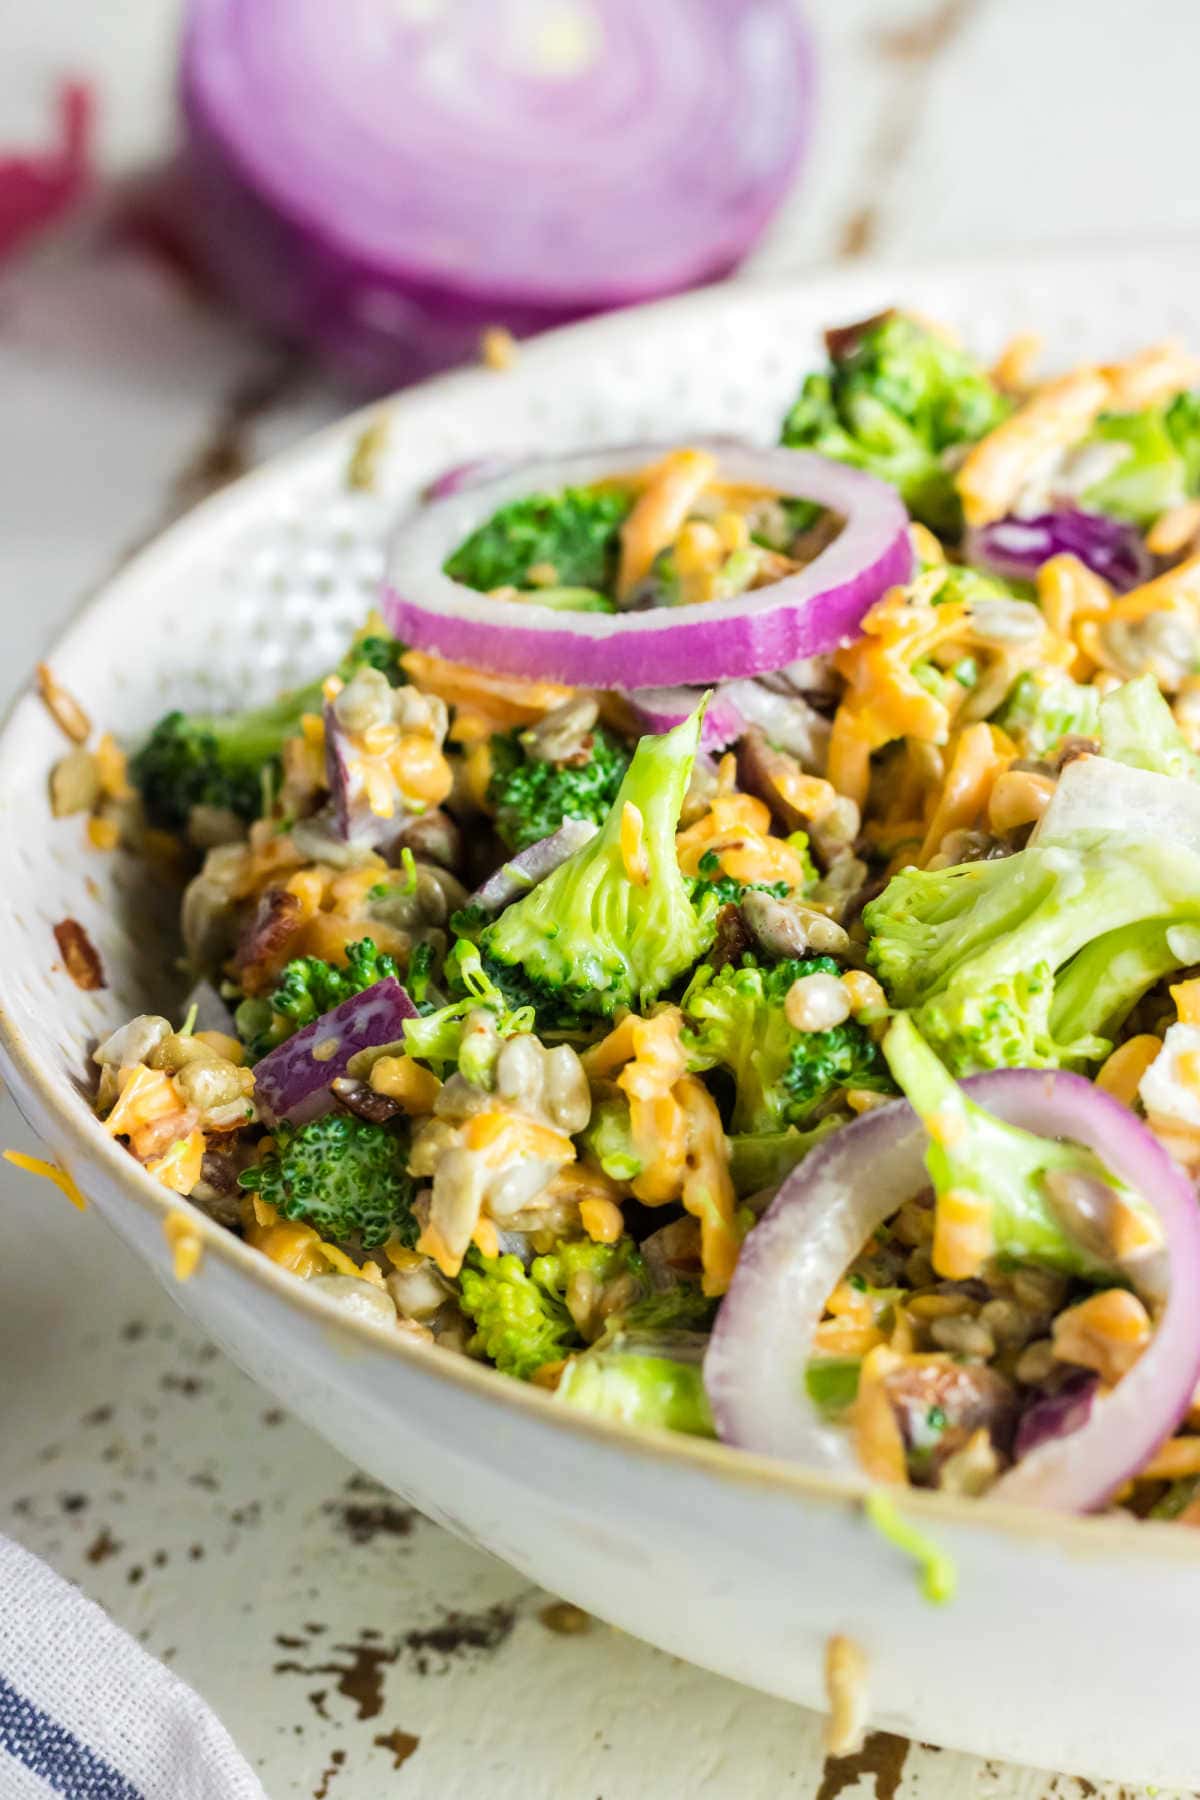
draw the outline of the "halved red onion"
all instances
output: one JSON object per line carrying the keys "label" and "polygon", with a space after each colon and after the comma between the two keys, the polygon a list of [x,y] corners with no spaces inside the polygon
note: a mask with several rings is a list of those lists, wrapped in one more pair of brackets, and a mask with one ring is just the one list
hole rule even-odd
{"label": "halved red onion", "polygon": [[188,175],[200,251],[237,302],[270,326],[313,343],[361,382],[390,386],[473,354],[481,328],[502,322],[520,333],[682,289],[729,272],[754,244],[791,182],[812,114],[809,38],[793,0],[699,0],[502,0],[451,6],[428,0],[190,0],[181,71]]}
{"label": "halved red onion", "polygon": [[336,1078],[345,1075],[352,1056],[364,1049],[402,1040],[404,1021],[421,1016],[407,992],[393,977],[386,977],[321,1016],[263,1057],[254,1067],[255,1097],[266,1122],[300,1124],[332,1110],[334,1103],[329,1084]]}
{"label": "halved red onion", "polygon": [[799,693],[785,694],[754,680],[738,680],[724,684],[720,691],[721,698],[739,710],[747,725],[759,725],[772,746],[798,758],[809,771],[824,769],[832,724]]}
{"label": "halved red onion", "polygon": [[529,891],[596,835],[598,826],[590,821],[566,818],[558,830],[529,846],[506,861],[470,896],[468,904],[489,913],[497,913],[510,903]]}
{"label": "halved red onion", "polygon": [[1030,580],[1042,564],[1057,554],[1071,553],[1122,593],[1148,579],[1154,566],[1137,529],[1127,522],[1070,507],[1029,518],[1007,517],[968,531],[963,547],[969,562],[1007,579]]}
{"label": "halved red onion", "polygon": [[[716,1323],[705,1365],[705,1382],[720,1437],[740,1447],[846,1473],[860,1472],[848,1433],[822,1416],[808,1397],[803,1375],[827,1297],[870,1235],[905,1200],[928,1186],[925,1132],[907,1101],[899,1100],[862,1116],[818,1146],[785,1182],[772,1206],[748,1237]],[[1043,1441],[1000,1478],[991,1495],[1059,1511],[1087,1511],[1101,1506],[1160,1447],[1186,1411],[1200,1374],[1200,1207],[1190,1181],[1130,1110],[1080,1076],[1054,1071],[1006,1070],[970,1078],[962,1085],[976,1102],[1006,1121],[1034,1133],[1083,1143],[1153,1207],[1163,1231],[1169,1267],[1169,1294],[1150,1343],[1134,1367],[1073,1432]]]}
{"label": "halved red onion", "polygon": [[[640,726],[648,733],[663,735],[692,716],[704,695],[704,689],[683,687],[648,687],[630,690],[623,696],[631,706]],[[722,689],[711,693],[701,723],[701,744],[706,750],[719,751],[736,741],[745,729],[746,720]]]}
{"label": "halved red onion", "polygon": [[1087,1423],[1096,1401],[1099,1377],[1091,1371],[1080,1369],[1070,1374],[1055,1392],[1042,1395],[1023,1411],[1018,1425],[1013,1446],[1014,1457],[1017,1462],[1045,1443],[1071,1434]]}
{"label": "halved red onion", "polygon": [[906,580],[913,569],[907,515],[894,489],[870,475],[806,451],[731,445],[728,439],[696,440],[717,451],[721,480],[821,503],[847,521],[839,536],[807,568],[768,587],[707,603],[613,613],[565,613],[480,593],[450,579],[442,565],[458,546],[499,508],[521,497],[626,476],[658,460],[676,446],[658,443],[573,453],[539,464],[526,463],[498,477],[430,502],[399,524],[393,539],[382,606],[388,625],[403,642],[482,669],[602,688],[636,689],[647,684],[688,685],[750,675],[833,650],[853,638],[866,611],[891,586]]}

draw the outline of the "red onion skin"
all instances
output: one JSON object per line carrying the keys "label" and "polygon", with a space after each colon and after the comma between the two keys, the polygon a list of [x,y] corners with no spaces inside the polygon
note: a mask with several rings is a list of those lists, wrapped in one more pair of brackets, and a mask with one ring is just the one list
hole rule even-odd
{"label": "red onion skin", "polygon": [[906,513],[894,490],[869,475],[812,453],[782,448],[758,448],[699,438],[692,442],[715,450],[722,478],[828,504],[848,520],[843,531],[808,568],[767,588],[702,605],[611,614],[578,614],[564,627],[564,615],[475,592],[445,576],[442,565],[455,548],[499,507],[528,493],[549,492],[633,472],[679,446],[656,443],[570,453],[541,464],[528,464],[427,505],[397,526],[381,605],[389,627],[406,644],[490,671],[602,688],[630,689],[645,685],[650,675],[662,686],[697,685],[756,673],[829,652],[854,638],[865,613],[887,589],[910,579],[913,560]]}
{"label": "red onion skin", "polygon": [[[807,1357],[807,1341],[789,1340],[787,1320],[815,1314],[866,1237],[904,1198],[929,1184],[923,1161],[927,1137],[906,1100],[864,1114],[814,1149],[787,1181],[747,1241],[715,1325],[704,1376],[719,1436],[740,1447],[852,1472],[857,1468],[846,1433],[822,1421],[804,1398],[799,1366]],[[1170,1435],[1186,1412],[1200,1374],[1200,1211],[1192,1184],[1135,1114],[1082,1077],[1058,1071],[1007,1070],[969,1078],[962,1086],[978,1104],[1014,1125],[1047,1137],[1066,1137],[1087,1145],[1154,1207],[1166,1237],[1171,1289],[1150,1344],[1133,1369],[1068,1437],[1046,1439],[1003,1475],[991,1492],[993,1497],[1068,1512],[1100,1508]],[[824,1248],[835,1206],[838,1254]]]}
{"label": "red onion skin", "polygon": [[[1010,580],[1031,580],[1043,562],[1059,553],[1071,553],[1123,594],[1151,577],[1153,562],[1135,527],[1104,515],[1088,513],[1073,507],[1025,519],[1010,516],[968,532],[964,549],[971,564]],[[1040,546],[1004,548],[1005,536],[1024,535],[1026,539],[1041,540]]]}
{"label": "red onion skin", "polygon": [[536,842],[511,857],[471,894],[467,905],[478,906],[489,913],[497,913],[537,885],[593,837],[598,828],[589,822],[565,818],[559,830]]}
{"label": "red onion skin", "polygon": [[[426,61],[405,47],[412,30],[398,15],[389,31],[373,26],[378,46],[369,58],[359,46],[368,16],[361,5],[328,15],[338,54],[323,62],[312,53],[317,8],[262,0],[191,0],[180,77],[192,238],[201,261],[238,305],[267,326],[314,346],[358,388],[378,392],[471,357],[484,327],[500,324],[523,336],[606,309],[664,296],[729,273],[757,240],[789,186],[806,143],[811,109],[812,67],[809,40],[796,10],[782,0],[706,0],[693,37],[710,51],[717,32],[771,34],[773,55],[703,71],[712,93],[698,120],[694,93],[688,110],[654,114],[653,68],[600,69],[609,89],[587,134],[587,78],[550,82],[528,74],[528,103],[508,106],[503,151],[488,168],[477,146],[450,128],[456,116],[422,74]],[[611,92],[620,80],[644,88],[633,124],[659,127],[647,141],[649,202],[634,219],[607,145],[627,155]],[[416,27],[418,48],[471,49],[469,21]],[[580,208],[570,157],[546,154],[559,141],[578,157],[593,145],[594,190]],[[660,39],[663,25],[624,16],[613,0],[611,36]],[[507,76],[496,61],[483,70],[493,101],[504,101]],[[383,117],[379,85],[391,72],[396,119]],[[364,97],[345,90],[357,71],[374,90]],[[729,84],[727,116],[720,107],[721,80]]]}
{"label": "red onion skin", "polygon": [[1092,1372],[1080,1369],[1070,1375],[1056,1392],[1039,1396],[1024,1411],[1018,1425],[1013,1448],[1015,1460],[1019,1462],[1042,1444],[1069,1435],[1088,1422],[1095,1403],[1099,1377]]}
{"label": "red onion skin", "polygon": [[[632,688],[623,697],[629,702],[643,730],[658,735],[668,732],[691,716],[703,695],[703,690],[680,688]],[[736,741],[743,734],[746,722],[734,704],[717,691],[709,700],[701,724],[701,745],[706,750],[721,751]]]}
{"label": "red onion skin", "polygon": [[[405,1020],[419,1017],[416,1006],[402,986],[388,976],[319,1017],[269,1053],[255,1065],[255,1097],[267,1122],[301,1124],[334,1109],[329,1083],[346,1073],[348,1062],[360,1050],[400,1040]],[[318,1047],[323,1049],[332,1042],[336,1046],[330,1055],[314,1056]]]}

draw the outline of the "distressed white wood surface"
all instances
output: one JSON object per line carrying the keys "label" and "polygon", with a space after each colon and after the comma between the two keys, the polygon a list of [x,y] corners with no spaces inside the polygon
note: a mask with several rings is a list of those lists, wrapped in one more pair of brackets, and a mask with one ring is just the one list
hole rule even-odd
{"label": "distressed white wood surface", "polygon": [[[540,1619],[551,1598],[355,1481],[354,1471],[208,1348],[92,1215],[76,1217],[49,1186],[0,1175],[5,1252],[0,1271],[0,1526],[69,1575],[205,1693],[260,1771],[272,1799],[370,1800],[392,1791],[431,1800],[687,1800],[692,1796],[907,1800],[1118,1800],[1118,1791],[875,1737],[855,1765],[823,1765],[819,1719],[703,1674],[598,1624],[579,1636],[555,1635]],[[1187,0],[1090,0],[808,0],[821,40],[821,118],[804,181],[753,262],[764,272],[867,252],[902,257],[1181,231],[1200,226],[1200,191],[1190,179],[1199,16]],[[239,461],[250,462],[336,412],[336,395],[227,322],[198,312],[158,271],[123,251],[97,258],[67,241],[0,283],[0,574],[6,698],[55,627],[124,554]],[[105,102],[104,163],[129,172],[168,142],[174,6],[155,0],[80,8],[71,0],[0,0],[0,147],[40,136],[47,83],[66,69],[96,76]],[[7,1100],[0,1110],[3,1143],[35,1147]]]}

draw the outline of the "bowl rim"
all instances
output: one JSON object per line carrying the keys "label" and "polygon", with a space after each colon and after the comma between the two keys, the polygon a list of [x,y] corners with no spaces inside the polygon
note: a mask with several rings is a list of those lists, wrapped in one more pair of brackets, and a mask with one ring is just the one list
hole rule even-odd
{"label": "bowl rim", "polygon": [[[10,1085],[21,1112],[33,1095],[53,1136],[28,1121],[56,1158],[65,1153],[80,1170],[98,1164],[116,1191],[164,1225],[170,1215],[184,1214],[202,1242],[201,1260],[190,1280],[202,1281],[209,1256],[262,1285],[321,1327],[349,1338],[360,1348],[388,1354],[457,1390],[507,1406],[528,1420],[647,1461],[682,1468],[770,1496],[859,1507],[876,1485],[864,1476],[815,1470],[708,1440],[598,1417],[563,1405],[548,1391],[344,1312],[332,1299],[314,1291],[187,1200],[162,1187],[105,1132],[74,1085],[53,1078],[30,1047],[6,1003],[0,985],[0,1053],[18,1078]],[[589,348],[636,330],[643,319],[701,314],[740,299],[749,305],[828,285],[968,280],[1026,268],[1043,277],[1111,268],[1111,245],[1097,241],[1065,251],[942,258],[920,263],[871,259],[850,270],[836,265],[711,286],[560,327],[521,342],[521,365],[531,367],[563,346]],[[350,445],[411,398],[445,393],[495,376],[471,365],[366,403],[271,457],[169,524],[97,586],[84,592],[42,655],[48,663],[69,647],[77,631],[123,606],[126,585],[141,583],[159,559],[174,555],[179,541],[241,506],[248,489],[282,484],[294,464],[309,464],[336,447]],[[935,1525],[982,1528],[1094,1559],[1105,1552],[1193,1563],[1200,1549],[1191,1535],[1162,1522],[1109,1514],[1087,1517],[908,1488],[895,1491],[904,1509]],[[1200,241],[1159,237],[1124,242],[1126,251],[1164,263],[1167,272],[1177,272],[1182,259],[1200,266]],[[28,682],[16,691],[0,720],[0,777],[28,712],[40,714],[40,703]],[[86,1184],[67,1168],[86,1198]]]}

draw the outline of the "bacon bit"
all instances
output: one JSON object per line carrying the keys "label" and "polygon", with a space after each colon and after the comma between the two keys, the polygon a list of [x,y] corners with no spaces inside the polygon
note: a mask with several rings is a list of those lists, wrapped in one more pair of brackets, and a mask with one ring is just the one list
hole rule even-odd
{"label": "bacon bit", "polygon": [[994,1249],[990,1205],[985,1197],[969,1189],[951,1189],[938,1197],[935,1212],[935,1229],[931,1255],[935,1271],[946,1280],[966,1280],[975,1277]]}
{"label": "bacon bit", "polygon": [[1162,1039],[1153,1034],[1140,1034],[1127,1040],[1106,1059],[1095,1077],[1096,1085],[1126,1106],[1132,1107],[1137,1095],[1141,1079],[1162,1048]]}
{"label": "bacon bit", "polygon": [[52,1162],[7,1148],[3,1153],[4,1160],[28,1173],[50,1181],[63,1193],[74,1208],[84,1212],[88,1203],[72,1177],[65,1171]]}
{"label": "bacon bit", "polygon": [[48,665],[40,661],[36,666],[37,692],[56,723],[68,738],[80,745],[85,743],[91,731],[90,719],[76,700],[57,681]]}
{"label": "bacon bit", "polygon": [[1023,394],[1032,386],[1034,368],[1045,344],[1042,335],[1036,332],[1029,331],[1016,334],[1005,344],[990,372],[991,379],[995,385],[1010,394]]}
{"label": "bacon bit", "polygon": [[202,1259],[204,1246],[202,1238],[193,1220],[181,1211],[173,1210],[163,1219],[163,1232],[172,1253],[174,1279],[181,1283],[188,1281],[196,1272]]}
{"label": "bacon bit", "polygon": [[650,875],[649,859],[644,842],[644,819],[641,811],[634,803],[626,801],[623,807],[620,828],[620,847],[625,873],[630,882],[636,886],[645,887],[649,885]]}
{"label": "bacon bit", "polygon": [[617,589],[618,599],[625,599],[649,573],[656,556],[674,542],[701,493],[716,477],[718,464],[711,452],[685,448],[667,455],[652,473],[621,529],[621,547]]}
{"label": "bacon bit", "polygon": [[288,888],[272,887],[263,892],[253,914],[242,927],[233,961],[244,992],[252,996],[264,993],[273,986],[276,973],[304,920],[305,909],[299,897]]}
{"label": "bacon bit", "polygon": [[867,1701],[868,1658],[861,1645],[848,1636],[837,1634],[828,1639],[825,1655],[825,1687],[830,1709],[825,1731],[825,1752],[828,1757],[839,1758],[855,1754],[861,1749],[867,1722]]}
{"label": "bacon bit", "polygon": [[1200,499],[1192,499],[1172,508],[1158,517],[1146,533],[1145,546],[1153,555],[1166,557],[1175,555],[1190,547],[1200,530]]}
{"label": "bacon bit", "polygon": [[1151,1321],[1141,1301],[1127,1290],[1113,1288],[1100,1291],[1058,1315],[1053,1324],[1052,1335],[1055,1355],[1059,1360],[1095,1370],[1106,1385],[1114,1386],[1135,1363],[1150,1339]]}
{"label": "bacon bit", "polygon": [[0,222],[0,258],[7,255],[29,236],[58,217],[84,194],[93,181],[92,148],[94,113],[94,92],[90,83],[74,80],[61,83],[57,95],[58,139],[53,148],[36,152],[7,154],[0,161],[0,184],[4,193],[4,207]]}
{"label": "bacon bit", "polygon": [[84,991],[98,991],[107,986],[99,954],[84,927],[76,920],[68,918],[53,926],[53,933],[68,974],[78,988]]}
{"label": "bacon bit", "polygon": [[119,829],[115,820],[105,817],[95,816],[89,818],[86,825],[86,835],[91,846],[98,851],[109,852],[115,850],[119,841]]}
{"label": "bacon bit", "polygon": [[1100,370],[1083,367],[1041,387],[1011,415],[971,449],[958,472],[957,485],[968,525],[981,526],[1009,513],[1031,472],[1054,452],[1077,442],[1110,402],[1110,382]]}
{"label": "bacon bit", "polygon": [[519,354],[517,342],[512,333],[506,327],[497,325],[486,328],[481,334],[480,345],[481,360],[486,367],[497,372],[502,372],[514,367]]}

